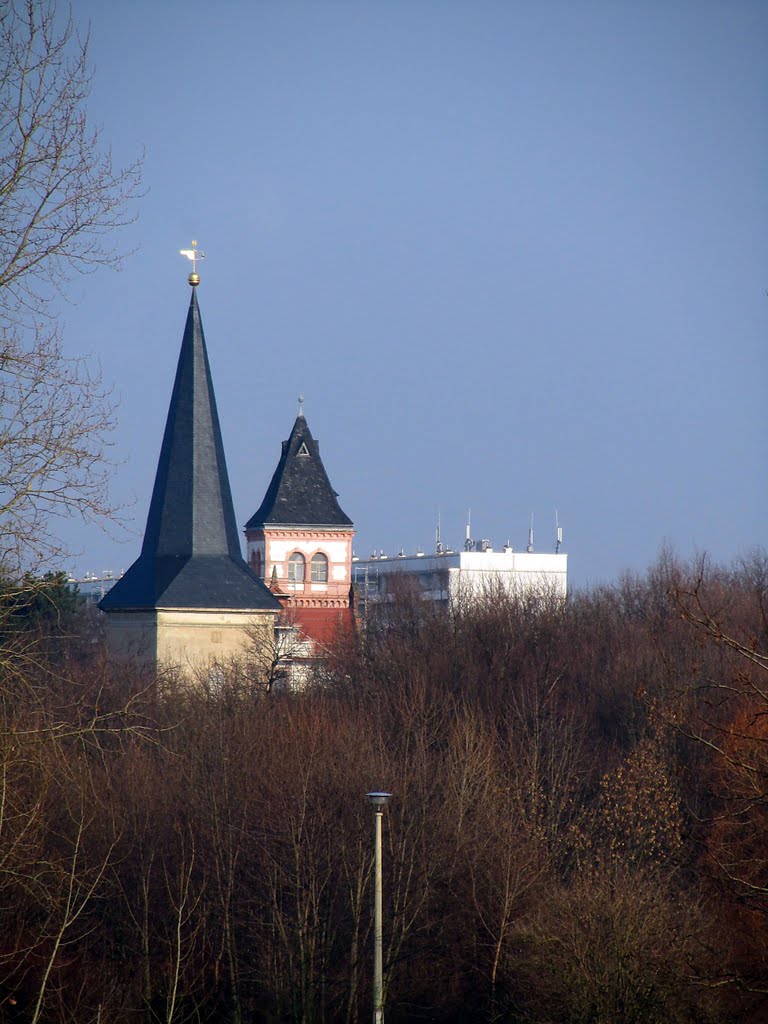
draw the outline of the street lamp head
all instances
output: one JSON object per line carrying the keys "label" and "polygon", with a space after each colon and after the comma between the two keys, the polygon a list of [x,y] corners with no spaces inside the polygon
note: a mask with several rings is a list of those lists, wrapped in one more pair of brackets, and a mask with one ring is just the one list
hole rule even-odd
{"label": "street lamp head", "polygon": [[386,792],[370,792],[366,795],[368,799],[373,806],[377,808],[384,808],[393,794]]}

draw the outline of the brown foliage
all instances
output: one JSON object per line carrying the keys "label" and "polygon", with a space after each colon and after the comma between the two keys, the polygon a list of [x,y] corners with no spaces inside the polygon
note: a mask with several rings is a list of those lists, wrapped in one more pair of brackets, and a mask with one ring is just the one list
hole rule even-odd
{"label": "brown foliage", "polygon": [[[713,708],[710,682],[731,686],[742,669],[722,657],[724,644],[700,638],[665,599],[659,568],[647,576],[559,603],[521,605],[500,595],[446,614],[407,597],[331,653],[315,686],[301,693],[267,693],[234,666],[210,689],[166,677],[155,687],[100,660],[97,646],[75,648],[62,673],[55,662],[6,685],[0,705],[0,994],[13,994],[17,1019],[189,1021],[359,1021],[370,1014],[372,816],[364,793],[385,787],[395,795],[385,814],[385,984],[390,1021],[662,1022],[719,1022],[760,1019],[766,937],[762,912],[764,720],[751,689]],[[740,597],[741,576],[717,582],[743,621],[751,605]]]}

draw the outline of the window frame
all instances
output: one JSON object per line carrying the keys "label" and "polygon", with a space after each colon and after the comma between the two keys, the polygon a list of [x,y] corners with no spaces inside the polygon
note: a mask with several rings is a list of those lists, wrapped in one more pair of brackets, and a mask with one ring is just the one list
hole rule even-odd
{"label": "window frame", "polygon": [[[324,552],[318,551],[312,557],[310,564],[310,581],[313,583],[323,583],[327,584],[329,580],[329,558]],[[322,578],[316,574],[316,570],[322,569],[323,573]]]}
{"label": "window frame", "polygon": [[[302,552],[295,551],[288,557],[288,580],[293,583],[304,583],[306,578],[306,559]],[[301,574],[297,575],[295,570],[300,567]]]}

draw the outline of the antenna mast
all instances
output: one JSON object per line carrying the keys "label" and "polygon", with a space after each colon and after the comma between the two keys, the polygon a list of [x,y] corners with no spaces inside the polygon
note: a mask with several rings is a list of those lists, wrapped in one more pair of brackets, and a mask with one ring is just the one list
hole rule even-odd
{"label": "antenna mast", "polygon": [[471,508],[468,512],[467,522],[465,534],[465,540],[464,547],[465,551],[473,551],[475,544],[471,537]]}

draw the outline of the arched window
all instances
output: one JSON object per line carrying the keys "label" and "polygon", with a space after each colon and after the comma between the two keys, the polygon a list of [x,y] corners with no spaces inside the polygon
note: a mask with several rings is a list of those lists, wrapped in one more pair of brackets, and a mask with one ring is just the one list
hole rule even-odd
{"label": "arched window", "polygon": [[262,564],[262,558],[260,550],[255,550],[251,556],[251,567],[258,577],[263,577]]}
{"label": "arched window", "polygon": [[295,582],[303,582],[305,578],[305,557],[299,552],[295,552],[289,557],[288,564],[288,580]]}
{"label": "arched window", "polygon": [[328,557],[324,554],[320,552],[312,556],[311,565],[311,581],[318,583],[327,583],[328,579]]}

